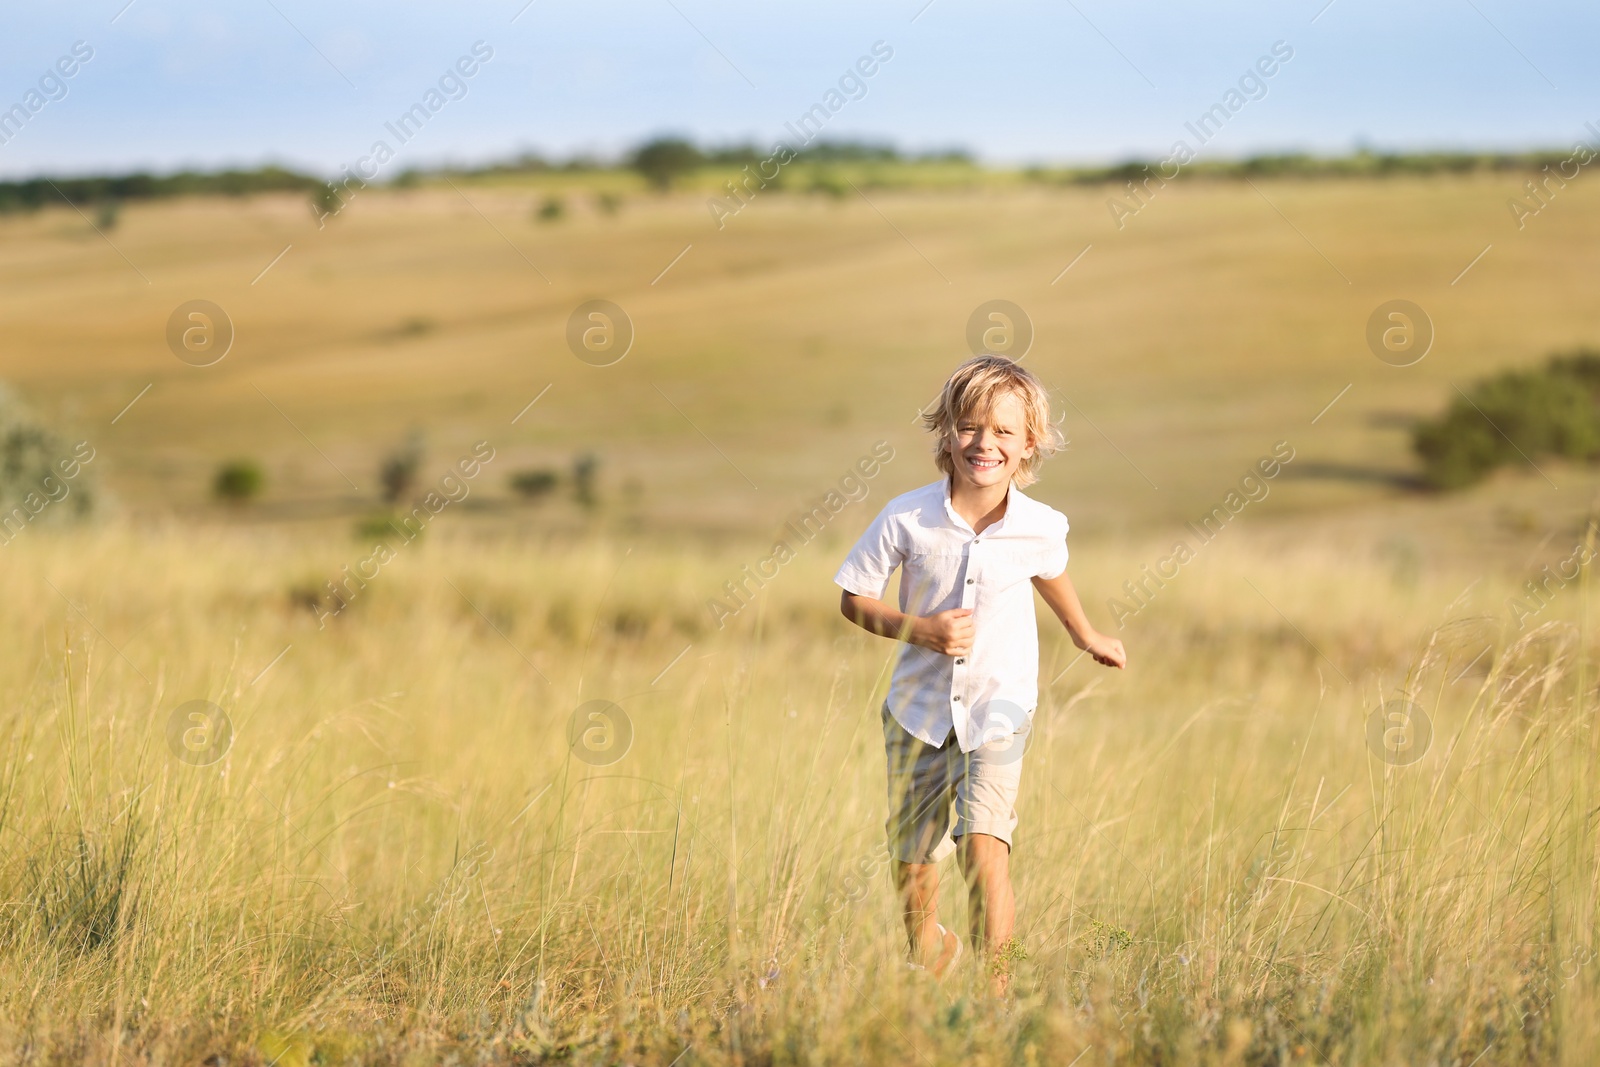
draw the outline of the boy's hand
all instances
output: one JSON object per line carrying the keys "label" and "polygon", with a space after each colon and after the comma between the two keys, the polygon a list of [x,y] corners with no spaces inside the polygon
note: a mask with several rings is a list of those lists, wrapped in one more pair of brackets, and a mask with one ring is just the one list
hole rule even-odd
{"label": "boy's hand", "polygon": [[971,653],[974,633],[971,609],[957,608],[922,617],[903,614],[881,600],[845,590],[841,596],[841,611],[847,619],[874,634],[900,639],[946,656],[965,656]]}
{"label": "boy's hand", "polygon": [[1121,641],[1099,633],[1089,623],[1068,575],[1064,572],[1051,579],[1033,578],[1033,584],[1067,630],[1075,646],[1089,653],[1100,664],[1121,669],[1126,665],[1126,654]]}
{"label": "boy's hand", "polygon": [[1100,664],[1121,669],[1126,666],[1126,655],[1123,644],[1120,640],[1093,631],[1079,647],[1090,654]]}
{"label": "boy's hand", "polygon": [[912,643],[947,656],[965,656],[971,653],[974,631],[971,609],[958,608],[915,619],[908,640]]}

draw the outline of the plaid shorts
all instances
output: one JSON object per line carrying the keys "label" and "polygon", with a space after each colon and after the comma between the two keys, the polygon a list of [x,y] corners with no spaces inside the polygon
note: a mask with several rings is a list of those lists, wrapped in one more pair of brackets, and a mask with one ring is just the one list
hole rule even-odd
{"label": "plaid shorts", "polygon": [[952,730],[940,747],[934,747],[909,734],[894,718],[886,701],[881,711],[887,762],[888,800],[887,836],[890,855],[906,863],[937,863],[955,851],[955,838],[971,833],[990,834],[1011,846],[1017,819],[1015,808],[1020,782],[1022,756],[1031,730],[1031,714],[1013,735],[990,742],[966,754],[961,751]]}

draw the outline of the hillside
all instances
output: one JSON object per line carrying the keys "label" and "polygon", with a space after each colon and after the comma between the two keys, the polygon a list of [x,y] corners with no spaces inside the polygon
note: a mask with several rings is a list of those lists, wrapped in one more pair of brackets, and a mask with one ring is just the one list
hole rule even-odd
{"label": "hillside", "polygon": [[[577,454],[597,454],[604,513],[653,530],[765,531],[828,488],[881,438],[898,453],[872,491],[900,491],[930,476],[913,416],[966,349],[967,319],[981,302],[1006,298],[1025,310],[1036,334],[1026,361],[1055,387],[1072,449],[1049,468],[1037,492],[1068,510],[1081,531],[1160,530],[1204,511],[1278,440],[1290,441],[1298,457],[1261,510],[1317,512],[1409,492],[1408,420],[1443,406],[1457,381],[1600,337],[1600,309],[1582,293],[1600,230],[1600,196],[1575,182],[1519,232],[1505,202],[1520,190],[1509,174],[1337,181],[1187,182],[1163,188],[1118,230],[1106,205],[1114,186],[849,191],[844,197],[765,192],[717,229],[701,192],[652,195],[632,184],[609,215],[579,175],[501,175],[363,192],[321,229],[299,195],[130,202],[104,238],[69,207],[0,219],[0,304],[9,327],[3,376],[51,418],[104,445],[104,476],[136,510],[204,507],[215,465],[235,455],[259,458],[270,477],[261,517],[361,513],[377,496],[377,463],[415,427],[427,432],[430,464],[442,471],[474,440],[489,439],[500,452],[477,500],[508,499],[508,472],[533,466],[565,470]],[[189,367],[166,350],[165,323],[177,305],[201,297],[223,306],[237,329],[232,350],[215,366]],[[1400,296],[1422,304],[1437,330],[1429,355],[1409,368],[1380,363],[1363,339],[1373,308]],[[572,309],[597,296],[626,308],[637,335],[625,359],[601,368],[575,359],[564,338]],[[556,222],[534,217],[553,194],[566,210]]]}

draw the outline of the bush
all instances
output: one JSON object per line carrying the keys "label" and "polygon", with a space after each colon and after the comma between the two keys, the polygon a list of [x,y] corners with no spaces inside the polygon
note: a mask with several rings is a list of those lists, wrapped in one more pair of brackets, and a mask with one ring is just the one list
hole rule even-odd
{"label": "bush", "polygon": [[849,190],[844,181],[830,172],[818,172],[812,176],[808,189],[811,193],[825,195],[836,200],[841,200],[848,196]]}
{"label": "bush", "polygon": [[406,442],[387,456],[381,465],[379,474],[385,502],[393,505],[410,491],[415,484],[425,455],[425,444],[421,432],[414,430],[408,437]]}
{"label": "bush", "polygon": [[[96,496],[86,466],[93,456],[92,448],[85,455],[38,420],[4,385],[0,383],[0,510],[9,519],[15,507],[25,506],[30,514],[52,522],[64,516],[82,518],[93,512]],[[0,540],[5,539],[5,532],[0,530]],[[84,461],[74,464],[75,457]],[[67,471],[76,472],[68,478]]]}
{"label": "bush", "polygon": [[553,195],[545,198],[536,211],[536,218],[542,222],[552,222],[559,221],[565,214],[565,204],[561,198]]}
{"label": "bush", "polygon": [[390,538],[403,535],[394,516],[387,513],[372,513],[357,520],[353,527],[353,533],[356,540],[365,543],[384,541]]}
{"label": "bush", "polygon": [[615,216],[619,211],[622,204],[622,197],[617,193],[606,191],[598,194],[596,201],[596,206],[601,213],[607,216]]}
{"label": "bush", "polygon": [[593,509],[599,505],[598,490],[598,480],[600,460],[594,453],[586,452],[574,458],[572,473],[574,496],[577,502],[586,509]]}
{"label": "bush", "polygon": [[540,499],[554,490],[560,478],[555,471],[544,469],[530,469],[513,473],[509,479],[510,485],[514,492],[531,502]]}
{"label": "bush", "polygon": [[314,216],[321,220],[338,214],[343,209],[343,201],[336,190],[331,184],[319,183],[310,190],[309,197]]}
{"label": "bush", "polygon": [[259,495],[265,484],[265,475],[259,464],[250,460],[236,460],[225,463],[218,469],[213,485],[215,495],[220,499],[232,504],[242,504]]}
{"label": "bush", "polygon": [[1552,357],[1544,368],[1526,371],[1509,371],[1477,382],[1453,400],[1442,416],[1419,423],[1413,430],[1413,449],[1423,461],[1425,481],[1439,489],[1454,489],[1474,484],[1500,464],[1523,462],[1545,454],[1576,460],[1600,459],[1600,353],[1582,350],[1570,355]]}

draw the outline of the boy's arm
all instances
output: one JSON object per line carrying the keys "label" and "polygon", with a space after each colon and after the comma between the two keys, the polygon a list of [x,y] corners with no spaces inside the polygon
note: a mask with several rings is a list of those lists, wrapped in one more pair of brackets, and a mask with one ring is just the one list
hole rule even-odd
{"label": "boy's arm", "polygon": [[1074,587],[1064,570],[1059,576],[1048,579],[1036,577],[1032,579],[1033,584],[1047,604],[1065,627],[1076,647],[1085,650],[1100,664],[1122,668],[1126,666],[1126,655],[1121,640],[1098,633],[1089,622]]}
{"label": "boy's arm", "polygon": [[951,609],[924,617],[908,615],[880,600],[845,590],[841,598],[841,612],[847,619],[873,634],[900,639],[944,655],[965,656],[971,652],[973,635],[972,610],[963,608]]}

